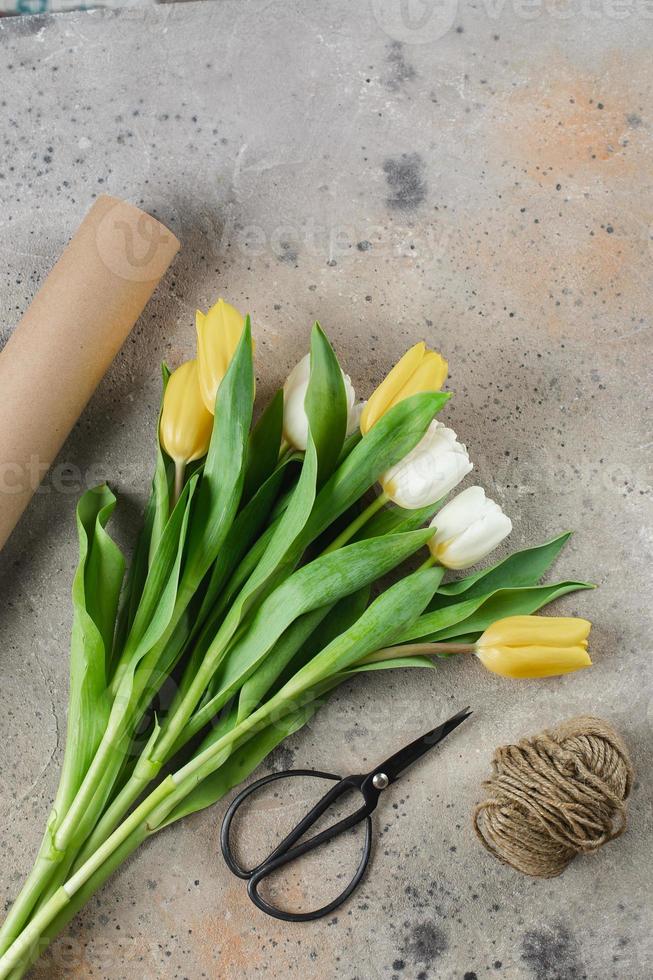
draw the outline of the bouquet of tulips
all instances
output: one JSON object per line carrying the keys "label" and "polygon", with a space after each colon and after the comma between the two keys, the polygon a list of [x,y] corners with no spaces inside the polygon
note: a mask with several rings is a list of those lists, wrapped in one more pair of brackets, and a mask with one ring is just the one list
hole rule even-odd
{"label": "bouquet of tulips", "polygon": [[[357,672],[402,667],[433,668],[435,657],[472,653],[487,669],[513,678],[562,674],[588,665],[588,621],[531,615],[559,595],[589,586],[579,581],[539,584],[569,535],[513,554],[488,568],[444,581],[446,569],[464,570],[480,561],[511,532],[511,522],[480,487],[470,487],[448,502],[444,499],[473,468],[464,444],[436,416],[446,405],[447,361],[420,342],[405,354],[365,404],[361,404],[318,323],[313,327],[310,349],[253,424],[254,378],[250,320],[221,299],[206,315],[197,313],[198,357],[164,376],[156,467],[143,525],[129,568],[105,527],[117,501],[107,485],[85,493],[76,512],[81,556],[74,580],[67,740],[60,781],[37,859],[0,932],[0,978],[17,980],[103,882],[146,839],[191,813],[212,805],[249,774],[278,743],[305,724],[334,689]],[[169,677],[175,679],[175,696],[164,714],[153,711],[153,702]],[[383,589],[383,578],[394,569],[393,585]],[[426,551],[422,564],[409,560]]]}

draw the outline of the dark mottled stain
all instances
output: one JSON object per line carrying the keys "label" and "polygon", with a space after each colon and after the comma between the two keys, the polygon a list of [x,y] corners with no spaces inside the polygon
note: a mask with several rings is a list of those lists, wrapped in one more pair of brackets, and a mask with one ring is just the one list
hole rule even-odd
{"label": "dark mottled stain", "polygon": [[369,251],[372,247],[372,243],[367,240],[362,240],[357,243],[357,249],[360,251]]}
{"label": "dark mottled stain", "polygon": [[627,116],[627,122],[630,128],[638,128],[643,125],[643,121],[641,117],[636,113],[632,113]]}
{"label": "dark mottled stain", "polygon": [[423,175],[424,171],[424,162],[417,152],[411,154],[403,154],[399,157],[386,159],[383,168],[390,193],[386,200],[387,206],[391,209],[410,212],[416,209],[424,202],[427,192],[427,186]]}
{"label": "dark mottled stain", "polygon": [[536,980],[585,980],[587,975],[579,959],[577,941],[562,923],[549,929],[532,930],[525,933],[522,940],[522,959],[530,969]]}
{"label": "dark mottled stain", "polygon": [[479,980],[475,971],[466,971],[463,976],[463,980]]}
{"label": "dark mottled stain", "polygon": [[385,81],[386,87],[392,91],[396,91],[400,89],[404,83],[413,79],[417,76],[414,68],[406,59],[404,53],[404,45],[400,42],[395,40],[388,44],[387,49],[386,62],[388,67],[388,71]]}
{"label": "dark mottled stain", "polygon": [[413,962],[429,965],[448,949],[448,940],[444,931],[432,922],[427,920],[412,927],[405,948],[405,953]]}
{"label": "dark mottled stain", "polygon": [[282,263],[295,264],[298,258],[298,252],[292,245],[290,242],[280,242],[281,252],[277,257]]}
{"label": "dark mottled stain", "polygon": [[295,760],[295,752],[287,746],[282,744],[275,749],[270,755],[268,760],[272,769],[278,771],[288,769],[293,767]]}

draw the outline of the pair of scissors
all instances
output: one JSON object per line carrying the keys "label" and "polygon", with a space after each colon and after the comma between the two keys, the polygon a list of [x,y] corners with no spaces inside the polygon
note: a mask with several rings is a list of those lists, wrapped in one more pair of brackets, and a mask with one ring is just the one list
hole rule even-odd
{"label": "pair of scissors", "polygon": [[[327,915],[346,901],[361,881],[370,859],[372,846],[372,815],[384,790],[397,780],[406,769],[455,730],[472,712],[466,708],[443,723],[412,742],[367,773],[344,777],[314,770],[286,770],[270,774],[256,781],[244,789],[233,801],[226,812],[221,829],[221,847],[225,862],[234,875],[248,881],[247,891],[252,902],[266,914],[287,921],[298,922],[315,920]],[[233,819],[242,804],[255,793],[274,781],[297,776],[332,780],[336,783],[267,857],[254,868],[245,869],[237,862],[231,849],[230,832]],[[365,821],[365,837],[362,857],[351,882],[334,900],[316,910],[308,912],[289,912],[272,905],[259,894],[259,886],[271,874]],[[347,816],[301,843],[300,839],[339,798],[352,790],[358,790],[363,796],[363,805]]]}

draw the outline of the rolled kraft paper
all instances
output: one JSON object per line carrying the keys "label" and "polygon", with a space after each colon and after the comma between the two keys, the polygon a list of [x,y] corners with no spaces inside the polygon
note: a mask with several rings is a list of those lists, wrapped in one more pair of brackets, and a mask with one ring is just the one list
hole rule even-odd
{"label": "rolled kraft paper", "polygon": [[32,496],[180,247],[177,238],[154,218],[126,202],[103,195],[94,204],[0,354],[0,548],[4,545]]}

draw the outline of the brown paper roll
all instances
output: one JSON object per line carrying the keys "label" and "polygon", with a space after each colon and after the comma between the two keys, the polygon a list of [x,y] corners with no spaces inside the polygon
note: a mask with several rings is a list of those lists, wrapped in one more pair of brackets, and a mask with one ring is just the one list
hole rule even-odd
{"label": "brown paper roll", "polygon": [[108,196],[101,196],[94,204],[0,354],[0,548],[4,544],[64,442],[180,247],[177,238],[158,221],[130,204]]}

